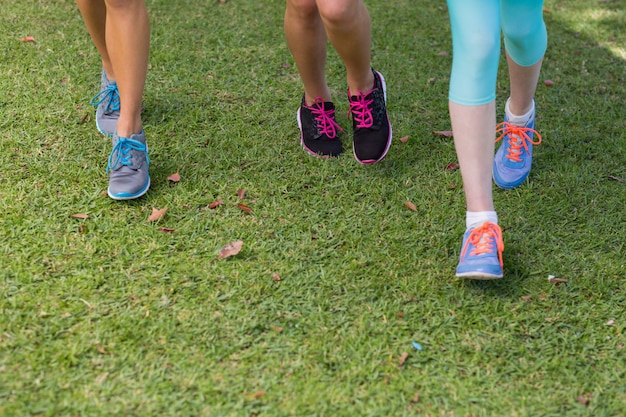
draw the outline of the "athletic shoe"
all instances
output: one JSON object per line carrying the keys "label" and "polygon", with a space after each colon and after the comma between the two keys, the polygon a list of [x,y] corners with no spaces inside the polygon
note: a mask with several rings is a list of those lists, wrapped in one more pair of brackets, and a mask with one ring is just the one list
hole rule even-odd
{"label": "athletic shoe", "polygon": [[379,72],[372,70],[375,79],[374,88],[365,94],[359,91],[357,95],[349,97],[353,128],[353,149],[355,158],[362,164],[372,164],[382,160],[386,155],[392,142],[392,130],[386,108],[386,86],[384,78]]}
{"label": "athletic shoe", "polygon": [[103,69],[101,79],[101,91],[97,95],[93,97],[90,103],[92,106],[97,107],[96,114],[96,126],[101,133],[106,136],[112,136],[116,130],[117,122],[120,115],[120,100],[118,87],[115,81],[109,82]]}
{"label": "athletic shoe", "polygon": [[[534,113],[525,126],[517,126],[508,122],[506,116],[503,123],[499,124],[495,133],[501,132],[501,135],[496,139],[496,143],[502,139],[502,144],[496,153],[493,165],[493,177],[496,184],[503,189],[512,189],[522,184],[528,176],[530,172],[532,163],[532,146],[541,144],[541,136],[534,130],[535,118]],[[533,135],[537,135],[537,140],[533,141]]]}
{"label": "athletic shoe", "polygon": [[150,185],[150,179],[148,170],[150,161],[148,154],[148,149],[144,130],[141,133],[132,135],[128,138],[120,137],[115,133],[112,140],[113,149],[109,157],[107,172],[109,175],[109,181],[108,194],[112,199],[119,200],[124,200],[138,198],[146,193]]}
{"label": "athletic shoe", "polygon": [[503,263],[502,254],[504,247],[500,228],[497,224],[490,222],[485,222],[481,226],[469,229],[464,235],[459,264],[456,269],[456,276],[459,277],[475,279],[494,279],[503,277]]}
{"label": "athletic shoe", "polygon": [[333,102],[324,102],[320,97],[316,98],[313,106],[307,106],[303,96],[301,105],[297,113],[297,119],[299,128],[301,132],[301,144],[306,151],[313,156],[322,157],[335,157],[342,153],[343,149],[337,131],[343,131],[339,125],[335,122],[335,110]]}

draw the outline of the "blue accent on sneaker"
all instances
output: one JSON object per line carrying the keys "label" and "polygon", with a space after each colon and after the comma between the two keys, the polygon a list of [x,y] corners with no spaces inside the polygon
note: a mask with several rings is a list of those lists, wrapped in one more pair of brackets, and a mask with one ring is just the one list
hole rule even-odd
{"label": "blue accent on sneaker", "polygon": [[[541,142],[541,136],[534,130],[535,120],[535,113],[524,126],[517,126],[509,123],[505,115],[504,122],[498,125],[496,132],[503,132],[496,140],[496,142],[502,139],[502,144],[496,153],[493,165],[493,177],[496,184],[503,189],[512,189],[522,184],[528,176],[531,170],[533,145],[539,145]],[[537,135],[537,141],[533,141],[533,135]]]}
{"label": "blue accent on sneaker", "polygon": [[97,108],[96,111],[96,126],[101,133],[106,136],[113,136],[115,131],[120,114],[120,102],[119,91],[116,82],[109,81],[103,69],[101,77],[101,91],[92,98],[89,104]]}
{"label": "blue accent on sneaker", "polygon": [[463,237],[463,241],[459,263],[456,269],[456,276],[459,277],[475,279],[495,279],[503,277],[503,265],[502,254],[504,247],[500,228],[497,224],[490,222],[485,222],[480,226],[472,228],[466,231]]}
{"label": "blue accent on sneaker", "polygon": [[145,194],[150,186],[150,179],[148,170],[150,161],[148,154],[148,149],[144,131],[138,134],[134,134],[129,138],[120,137],[115,133],[112,141],[113,145],[113,149],[109,157],[107,169],[109,176],[109,181],[108,194],[112,199],[119,200],[125,200],[137,198]]}

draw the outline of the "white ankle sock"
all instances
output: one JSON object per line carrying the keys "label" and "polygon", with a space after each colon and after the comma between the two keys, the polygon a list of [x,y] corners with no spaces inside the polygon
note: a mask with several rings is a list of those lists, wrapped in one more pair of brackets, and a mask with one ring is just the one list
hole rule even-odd
{"label": "white ankle sock", "polygon": [[510,98],[506,101],[505,109],[506,117],[509,123],[518,126],[526,126],[529,120],[533,117],[535,110],[535,103],[533,99],[532,107],[526,114],[522,115],[515,115],[511,113],[510,108]]}
{"label": "white ankle sock", "polygon": [[498,217],[496,211],[489,211],[471,212],[467,211],[466,214],[466,228],[468,229],[479,226],[488,221],[497,224],[498,222]]}

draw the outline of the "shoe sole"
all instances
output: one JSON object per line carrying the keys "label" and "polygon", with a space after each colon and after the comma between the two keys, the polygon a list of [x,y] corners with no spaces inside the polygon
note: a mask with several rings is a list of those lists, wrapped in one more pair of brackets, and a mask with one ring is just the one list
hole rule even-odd
{"label": "shoe sole", "polygon": [[[371,165],[381,161],[385,158],[390,148],[392,141],[392,127],[389,121],[389,137],[387,145],[382,155],[378,159],[374,160],[360,160],[357,156],[353,146],[353,153],[356,160],[360,163],[364,165]],[[383,90],[384,98],[385,102],[385,106],[387,105],[387,101],[386,84],[385,80],[382,74],[378,71],[374,71],[380,78]],[[387,116],[387,120],[389,120],[388,113],[386,112]]]}
{"label": "shoe sole", "polygon": [[151,184],[151,180],[148,177],[148,181],[146,186],[141,190],[137,193],[133,194],[112,194],[110,190],[111,189],[107,189],[107,193],[110,198],[117,201],[130,200],[138,198],[146,194]]}
{"label": "shoe sole", "polygon": [[483,273],[471,272],[465,272],[467,273],[456,274],[456,277],[467,279],[478,280],[492,280],[501,279],[503,276],[503,274],[497,275]]}

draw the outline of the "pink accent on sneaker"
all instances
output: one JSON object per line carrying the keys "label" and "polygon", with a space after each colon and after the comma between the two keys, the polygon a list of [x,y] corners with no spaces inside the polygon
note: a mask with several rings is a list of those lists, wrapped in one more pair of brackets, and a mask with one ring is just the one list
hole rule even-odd
{"label": "pink accent on sneaker", "polygon": [[323,99],[318,96],[312,106],[305,106],[316,116],[315,119],[317,121],[318,131],[321,135],[326,135],[329,139],[333,139],[337,137],[337,130],[344,132],[343,129],[338,125],[333,117],[336,110],[325,110]]}
{"label": "pink accent on sneaker", "polygon": [[350,100],[350,111],[352,114],[352,116],[356,122],[356,128],[371,128],[373,124],[373,120],[372,109],[373,99],[365,99],[373,90],[364,95],[360,90],[355,97],[356,100]]}

